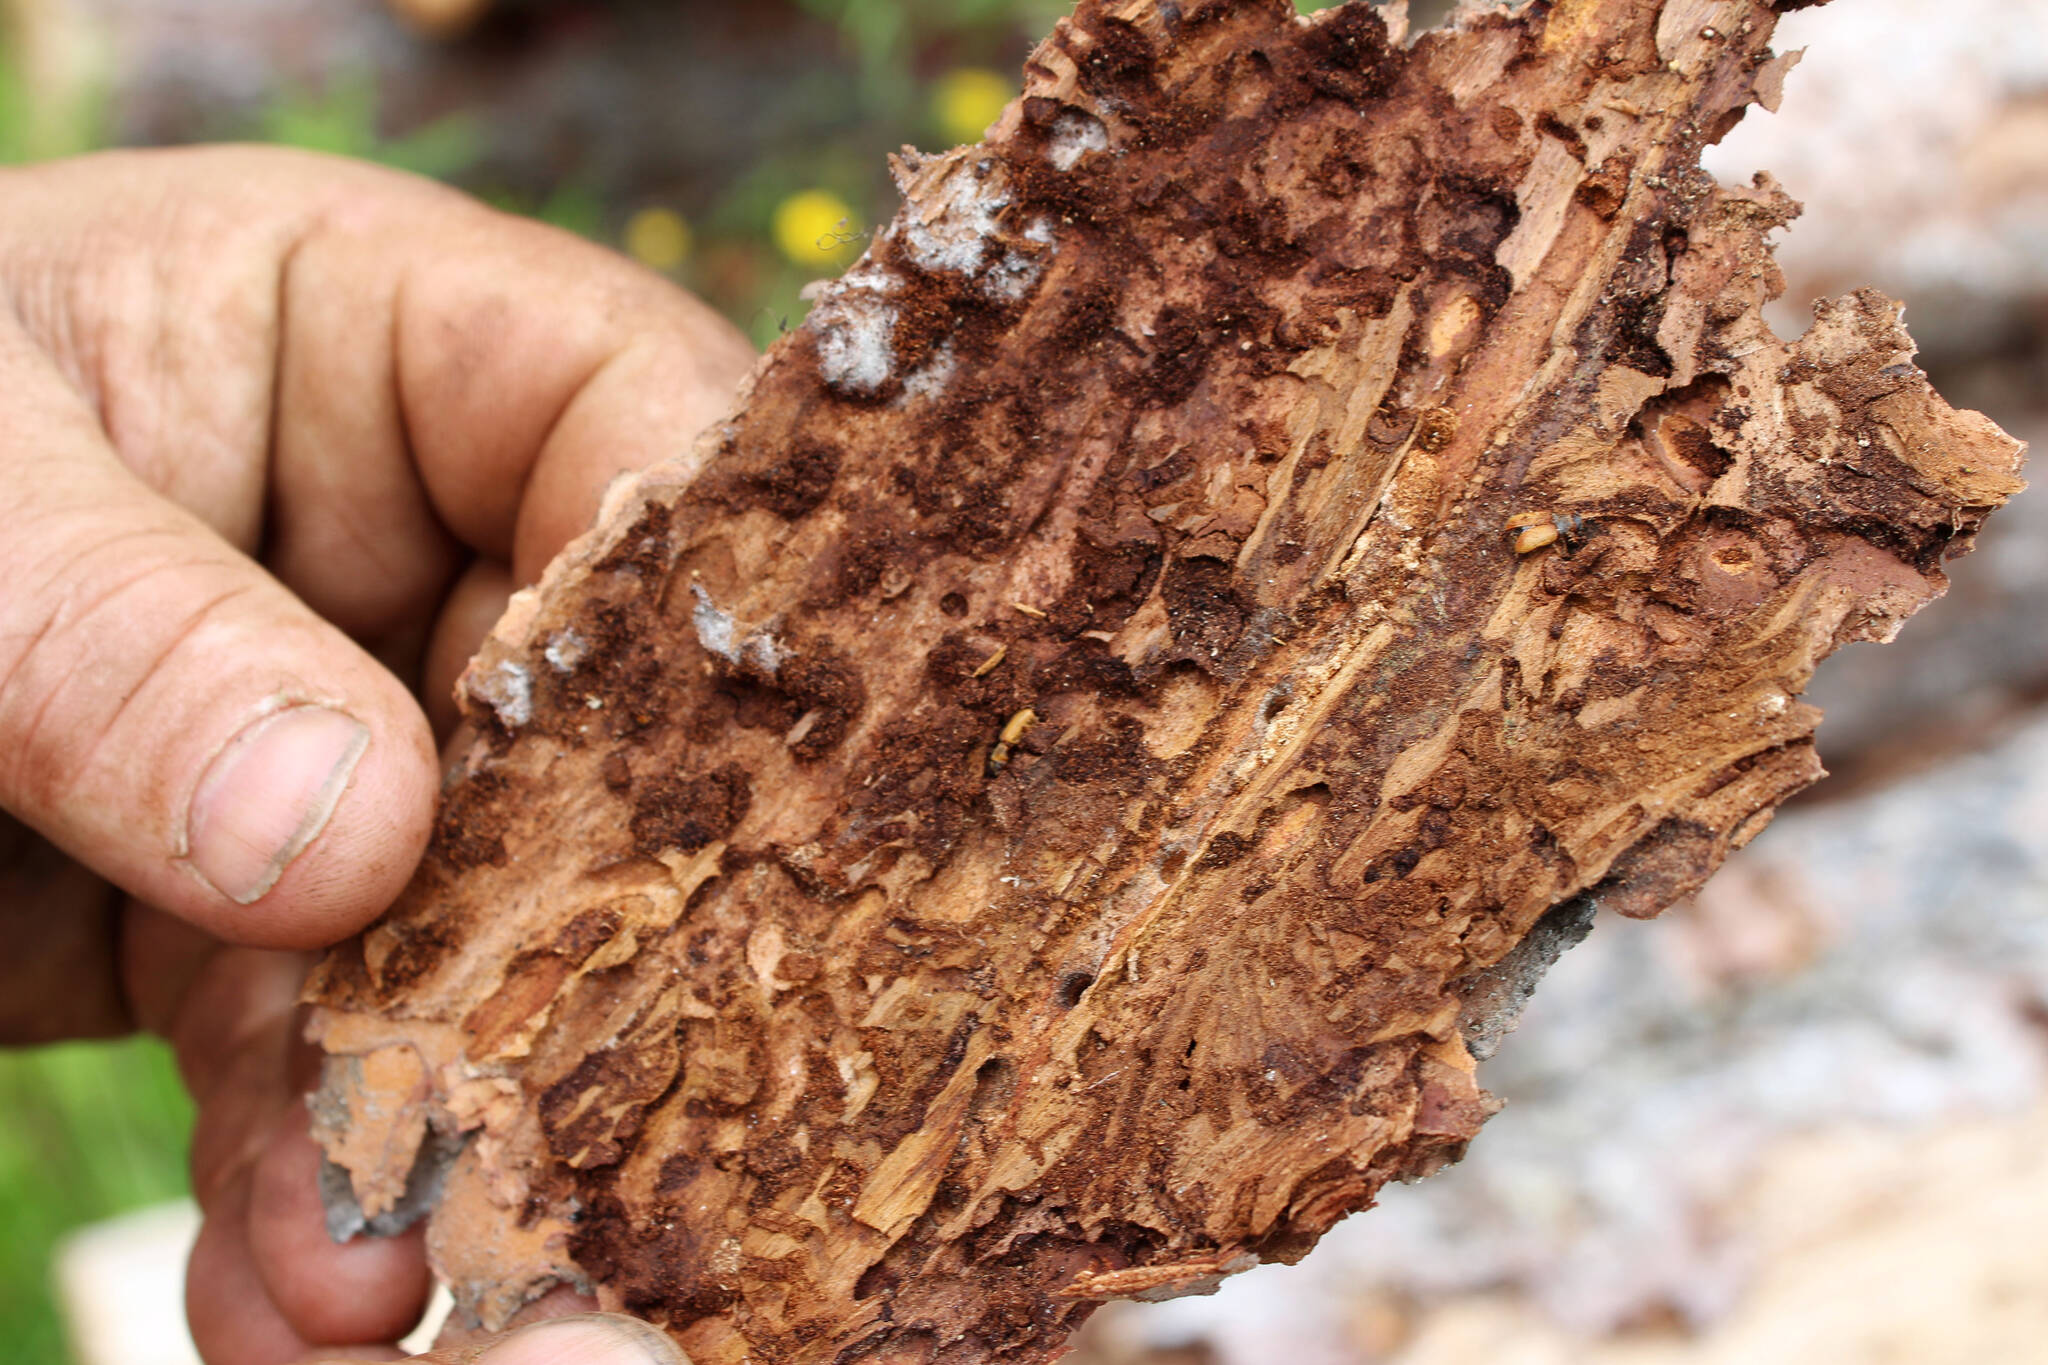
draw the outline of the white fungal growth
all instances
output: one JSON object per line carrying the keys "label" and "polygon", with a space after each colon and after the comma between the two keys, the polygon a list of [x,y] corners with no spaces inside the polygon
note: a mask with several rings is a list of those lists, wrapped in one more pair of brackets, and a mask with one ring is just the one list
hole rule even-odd
{"label": "white fungal growth", "polygon": [[528,724],[533,715],[533,676],[524,665],[506,661],[482,676],[472,687],[472,692],[490,705],[506,729],[516,730]]}
{"label": "white fungal growth", "polygon": [[693,624],[699,643],[705,650],[735,665],[740,661],[735,622],[730,615],[719,610],[701,585],[693,583],[690,588],[697,602],[693,612]]}
{"label": "white fungal growth", "polygon": [[[878,245],[900,244],[902,255],[921,272],[957,274],[978,279],[986,296],[1011,303],[1024,298],[1045,274],[1044,252],[1003,248],[999,238],[1001,214],[1012,202],[991,160],[957,163],[925,194],[912,193],[917,172],[929,163],[905,156],[895,166],[909,203],[906,211],[879,236]],[[890,297],[901,290],[905,280],[875,259],[864,259],[832,286],[814,292],[818,301],[809,323],[816,335],[821,375],[828,388],[849,396],[873,397],[898,376],[894,334],[901,313]],[[907,393],[928,397],[951,379],[952,358],[942,356],[914,375],[903,377]],[[1024,233],[1033,246],[1052,246],[1052,223],[1041,217]]]}
{"label": "white fungal growth", "polygon": [[693,625],[700,644],[708,652],[735,666],[746,664],[771,677],[777,673],[785,656],[781,645],[767,631],[756,631],[742,638],[736,621],[730,614],[719,609],[701,585],[693,583],[690,587],[697,602],[693,610]]}
{"label": "white fungal growth", "polygon": [[972,276],[981,270],[988,256],[988,240],[997,230],[999,213],[1010,205],[1009,197],[963,164],[942,181],[939,192],[929,202],[912,198],[905,226],[905,249],[911,260],[924,270],[935,272],[946,271]]}
{"label": "white fungal growth", "polygon": [[903,391],[906,399],[929,399],[941,393],[953,377],[957,367],[957,358],[950,341],[938,348],[925,366],[904,379]]}
{"label": "white fungal growth", "polygon": [[1012,250],[1007,252],[1001,261],[989,271],[983,282],[983,291],[991,297],[1007,301],[1021,300],[1037,283],[1044,273],[1044,263],[1035,257]]}
{"label": "white fungal growth", "polygon": [[808,324],[816,333],[822,378],[829,387],[851,396],[873,396],[891,379],[895,366],[893,335],[899,311],[884,299],[901,288],[902,280],[881,264],[865,258],[835,282],[829,282],[808,296],[818,300]]}
{"label": "white fungal growth", "polygon": [[[1024,298],[1043,276],[1046,266],[1046,258],[1054,253],[1050,250],[1037,253],[1012,249],[989,272],[983,283],[984,292],[995,299],[1014,302]],[[1055,242],[1054,229],[1050,218],[1040,217],[1032,222],[1022,234],[1026,242],[1051,249]]]}
{"label": "white fungal growth", "polygon": [[1076,111],[1068,111],[1055,120],[1048,146],[1048,157],[1055,169],[1062,172],[1071,171],[1088,153],[1107,150],[1109,146],[1108,132],[1104,124],[1093,116]]}
{"label": "white fungal growth", "polygon": [[757,632],[746,639],[741,648],[745,659],[759,671],[771,677],[778,672],[784,657],[782,648],[772,635],[765,632]]}
{"label": "white fungal growth", "polygon": [[894,370],[893,337],[899,310],[872,296],[844,291],[821,306],[812,314],[812,324],[817,330],[821,375],[830,388],[852,395],[871,396],[886,386]]}
{"label": "white fungal growth", "polygon": [[[903,284],[898,276],[876,261],[864,259],[835,281],[841,291],[859,290],[882,295],[895,293]],[[835,282],[825,281],[828,288]]]}
{"label": "white fungal growth", "polygon": [[544,651],[544,658],[557,673],[570,674],[588,655],[588,642],[574,629],[560,632],[551,638]]}

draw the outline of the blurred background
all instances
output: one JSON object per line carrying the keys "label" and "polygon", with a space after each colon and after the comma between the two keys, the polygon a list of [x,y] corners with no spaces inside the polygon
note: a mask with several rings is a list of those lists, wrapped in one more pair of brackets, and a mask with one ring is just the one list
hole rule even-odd
{"label": "blurred background", "polygon": [[[1699,897],[1650,925],[1607,921],[1556,969],[1483,1079],[1508,1102],[1461,1165],[1342,1226],[1301,1267],[1253,1271],[1209,1299],[1105,1309],[1085,1335],[1077,1365],[1812,1365],[2048,1365],[2048,559],[2048,500],[2028,494],[1997,519],[1952,589],[1892,646],[1839,655],[1817,682],[1823,756],[1837,775],[1787,811]],[[846,266],[895,207],[884,155],[974,140],[1014,93],[1021,59],[1067,5],[1056,0],[0,0],[0,162],[123,146],[254,139],[361,156],[435,177],[623,250],[711,300],[763,346],[802,319],[801,287]],[[1780,48],[1811,46],[1776,117],[1756,112],[1709,157],[1724,181],[1769,168],[1809,210],[1780,249],[1790,286],[1773,324],[1796,335],[1816,298],[1869,282],[1900,298],[1941,390],[2034,441],[2048,425],[2048,0],[1858,0],[1786,16]],[[191,1365],[176,1314],[190,1209],[181,1203],[189,1112],[161,1047],[134,1041],[0,1055],[0,1354],[24,1365]]]}

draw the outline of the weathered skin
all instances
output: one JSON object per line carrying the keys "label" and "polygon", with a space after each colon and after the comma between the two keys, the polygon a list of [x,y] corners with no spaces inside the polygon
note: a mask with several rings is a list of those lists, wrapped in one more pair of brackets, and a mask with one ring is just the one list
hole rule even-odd
{"label": "weathered skin", "polygon": [[[730,422],[628,489],[502,623],[464,682],[477,737],[459,763],[434,848],[404,902],[318,974],[314,1032],[331,1054],[320,1131],[368,1216],[390,1215],[427,1134],[470,1136],[447,1174],[430,1239],[467,1322],[491,1326],[563,1280],[668,1326],[701,1363],[1047,1361],[1097,1300],[1198,1292],[1259,1259],[1291,1260],[1382,1186],[1454,1160],[1490,1110],[1473,1063],[1587,902],[1648,915],[1693,888],[1819,770],[1800,689],[1837,644],[1885,637],[1944,586],[1940,566],[2019,485],[2017,444],[1933,395],[1887,300],[1864,293],[1826,306],[1801,342],[1775,340],[1758,313],[1780,284],[1763,239],[1795,210],[1773,186],[1724,190],[1695,170],[1699,147],[1782,79],[1764,0],[1583,0],[1466,17],[1404,50],[1362,4],[1297,21],[1285,0],[1090,1],[1035,54],[1024,95],[983,146],[901,162],[907,209],[801,328],[766,357]],[[1532,511],[1577,516],[1551,544],[1517,555],[1505,523]]]}

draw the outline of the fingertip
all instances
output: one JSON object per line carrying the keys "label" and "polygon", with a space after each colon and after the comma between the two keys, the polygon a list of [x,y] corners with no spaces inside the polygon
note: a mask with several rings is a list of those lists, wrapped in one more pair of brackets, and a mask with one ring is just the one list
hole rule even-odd
{"label": "fingertip", "polygon": [[188,1329],[207,1365],[278,1365],[306,1358],[310,1345],[297,1335],[270,1301],[249,1252],[244,1225],[248,1194],[242,1189],[208,1211],[188,1260],[185,1293]]}
{"label": "fingertip", "polygon": [[533,465],[516,517],[512,564],[519,585],[535,583],[549,560],[591,526],[611,481],[667,461],[690,458],[701,432],[729,414],[739,383],[753,363],[753,351],[726,323],[685,297],[674,312],[660,311],[642,334],[588,378],[556,420]]}
{"label": "fingertip", "polygon": [[248,1243],[270,1300],[296,1334],[307,1341],[371,1345],[401,1338],[421,1320],[431,1286],[422,1237],[417,1231],[393,1238],[360,1237],[340,1244],[328,1237],[318,1181],[321,1153],[310,1135],[306,1109],[296,1105],[274,1128],[253,1172],[247,1224]]}
{"label": "fingertip", "polygon": [[665,1334],[649,1324],[616,1313],[554,1317],[470,1346],[444,1348],[419,1358],[423,1365],[690,1365],[689,1357]]}
{"label": "fingertip", "polygon": [[208,925],[232,941],[271,948],[312,949],[338,942],[373,921],[401,893],[428,841],[439,778],[433,742],[423,713],[392,679],[388,690],[399,695],[336,704],[270,699],[212,758],[194,792],[189,809],[185,866],[213,900]]}
{"label": "fingertip", "polygon": [[515,588],[508,566],[495,561],[480,558],[457,579],[433,625],[422,669],[421,693],[436,740],[445,741],[462,720],[455,698],[456,684],[468,663],[503,614]]}
{"label": "fingertip", "polygon": [[559,1285],[530,1303],[513,1315],[510,1325],[516,1329],[536,1325],[544,1321],[566,1317],[587,1317],[600,1313],[601,1304],[594,1295],[583,1293],[568,1285]]}
{"label": "fingertip", "polygon": [[298,950],[338,942],[377,917],[401,891],[429,837],[439,776],[427,720],[405,686],[362,648],[188,514],[165,503],[87,442],[67,491],[85,510],[0,529],[0,568],[75,560],[75,572],[4,600],[0,632],[26,620],[29,643],[0,665],[0,804],[63,851],[144,903],[156,905],[229,943]]}
{"label": "fingertip", "polygon": [[245,907],[267,895],[290,865],[327,829],[371,740],[370,727],[341,708],[312,704],[266,708],[234,735],[208,763],[189,804],[186,863],[208,887]]}

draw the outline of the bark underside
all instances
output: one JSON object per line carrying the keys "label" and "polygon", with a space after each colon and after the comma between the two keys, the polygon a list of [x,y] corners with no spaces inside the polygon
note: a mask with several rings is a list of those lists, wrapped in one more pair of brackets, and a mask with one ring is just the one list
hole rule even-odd
{"label": "bark underside", "polygon": [[1199,1292],[1258,1260],[1292,1260],[1383,1186],[1453,1161],[1490,1111],[1474,1067],[1595,904],[1650,915],[1692,889],[1819,771],[1801,688],[1839,643],[1885,637],[1944,586],[1940,566],[2019,485],[2017,443],[1932,394],[1891,303],[1869,292],[1824,305],[1807,337],[1782,344],[1759,315],[1780,284],[1764,238],[1797,210],[1770,182],[1728,190],[1697,171],[1698,151],[1785,78],[1765,0],[1571,0],[1486,10],[1403,47],[1398,16],[1357,2],[1299,21],[1285,0],[1090,0],[1033,56],[1024,95],[981,146],[899,161],[905,211],[756,372],[729,423],[610,499],[602,520],[511,611],[464,678],[472,725],[429,857],[401,905],[316,974],[314,1032],[330,1055],[315,1118],[347,1207],[383,1228],[432,1203],[431,1248],[467,1323],[493,1326],[559,1282],[666,1325],[700,1363],[1047,1361],[1097,1301]]}

